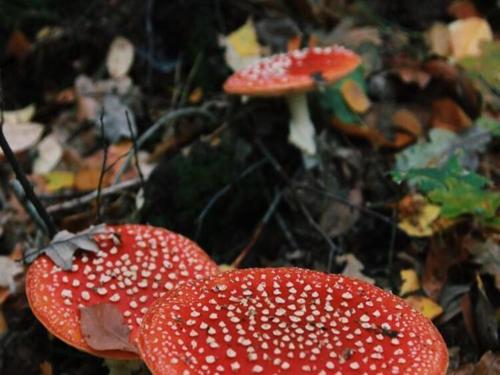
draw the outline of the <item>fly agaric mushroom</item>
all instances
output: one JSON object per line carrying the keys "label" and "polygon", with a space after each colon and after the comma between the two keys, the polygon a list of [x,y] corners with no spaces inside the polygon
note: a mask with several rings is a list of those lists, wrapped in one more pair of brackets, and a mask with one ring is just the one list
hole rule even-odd
{"label": "fly agaric mushroom", "polygon": [[82,333],[80,325],[80,309],[102,303],[110,304],[120,310],[124,322],[130,330],[129,340],[135,335],[143,317],[151,303],[168,291],[188,280],[198,280],[213,274],[218,270],[217,266],[202,249],[185,237],[161,228],[141,225],[106,226],[105,233],[96,234],[94,238],[99,248],[98,254],[85,252],[77,253],[73,260],[73,265],[71,271],[64,271],[58,267],[45,255],[37,258],[28,270],[26,278],[26,294],[33,313],[51,333],[66,343],[79,349],[101,357],[117,359],[136,359],[138,354],[121,350],[96,350],[87,343]]}
{"label": "fly agaric mushroom", "polygon": [[227,79],[224,85],[224,89],[227,93],[252,96],[285,96],[289,107],[291,117],[290,122],[289,141],[300,149],[304,155],[309,156],[316,155],[316,146],[314,138],[315,132],[314,126],[310,118],[307,102],[306,92],[313,90],[318,83],[327,85],[336,81],[354,70],[360,64],[360,57],[354,53],[340,46],[333,46],[324,48],[316,47],[303,49],[275,55],[265,58],[254,64],[235,73]]}
{"label": "fly agaric mushroom", "polygon": [[445,374],[448,363],[447,349],[439,333],[432,323],[399,298],[367,283],[339,275],[329,275],[319,272],[294,268],[271,268],[229,271],[199,282],[187,283],[159,299],[145,317],[137,339],[138,346],[141,356],[154,375],[195,374],[275,374],[279,373],[302,374]]}

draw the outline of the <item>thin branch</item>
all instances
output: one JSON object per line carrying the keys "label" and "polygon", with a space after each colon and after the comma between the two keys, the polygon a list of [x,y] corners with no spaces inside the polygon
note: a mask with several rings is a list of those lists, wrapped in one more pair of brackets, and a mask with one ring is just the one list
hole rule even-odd
{"label": "thin branch", "polygon": [[101,222],[102,218],[101,211],[101,193],[104,176],[106,172],[106,167],[108,155],[108,143],[105,137],[104,124],[103,120],[104,112],[102,112],[100,117],[101,133],[101,138],[103,145],[103,159],[99,179],[97,191],[96,206],[97,206],[96,213],[96,221],[97,223]]}
{"label": "thin branch", "polygon": [[[306,218],[310,226],[314,228],[320,235],[328,245],[332,256],[335,254],[341,254],[341,249],[336,245],[335,245],[331,239],[314,219],[311,214],[307,208],[303,203],[296,193],[294,189],[290,189],[292,194],[301,211]],[[274,157],[263,143],[257,138],[256,144],[265,157],[269,160],[271,164],[277,172],[289,186],[293,186],[292,181],[279,163]]]}
{"label": "thin branch", "polygon": [[214,204],[223,196],[227,193],[240,181],[247,176],[252,173],[266,163],[267,163],[267,159],[262,159],[257,162],[252,164],[248,167],[232,181],[217,192],[212,197],[209,201],[196,220],[197,226],[196,234],[196,238],[199,238],[203,224],[205,218]]}
{"label": "thin branch", "polygon": [[249,242],[242,250],[236,259],[232,262],[231,266],[235,268],[239,267],[259,238],[263,230],[269,221],[273,216],[283,196],[285,190],[284,189],[276,193],[269,207],[264,215],[254,230],[254,231]]}
{"label": "thin branch", "polygon": [[145,182],[143,174],[141,168],[139,164],[138,150],[137,143],[137,135],[133,130],[131,122],[129,116],[129,112],[125,111],[127,123],[131,138],[133,145],[135,167],[138,173],[141,183],[143,189],[145,186]]}
{"label": "thin branch", "polygon": [[[182,117],[194,115],[201,115],[207,117],[211,120],[214,119],[213,115],[204,108],[202,107],[187,107],[171,111],[167,113],[161,117],[138,138],[136,143],[136,147],[139,148],[153,135],[159,130],[162,126],[172,124],[176,120]],[[128,167],[130,163],[132,157],[132,153],[128,153],[126,158],[115,177],[113,184],[115,184],[119,182],[124,172]]]}
{"label": "thin branch", "polygon": [[328,191],[305,185],[300,185],[293,188],[297,190],[303,189],[312,191],[326,196],[333,199],[338,202],[351,208],[367,214],[372,216],[385,223],[394,226],[398,225],[392,219],[381,214],[371,209],[364,206],[354,204],[345,199],[338,196]]}
{"label": "thin branch", "polygon": [[189,73],[185,83],[183,89],[179,102],[179,106],[181,106],[181,107],[186,103],[191,85],[191,84],[195,77],[203,60],[203,54],[201,51],[196,57],[192,67]]}
{"label": "thin branch", "polygon": [[38,214],[45,224],[47,234],[52,238],[57,232],[56,227],[51,218],[38,198],[24,172],[18,162],[16,157],[3,133],[4,117],[3,111],[4,109],[4,103],[2,82],[0,77],[0,146],[4,153],[5,157],[11,166],[24,191],[27,198],[34,206]]}
{"label": "thin branch", "polygon": [[[83,205],[87,204],[91,202],[97,198],[97,190],[82,196],[57,204],[52,205],[47,208],[47,212],[54,213],[74,209]],[[101,194],[101,198],[110,195],[114,194],[126,189],[133,188],[139,186],[141,182],[139,178],[134,179],[130,179],[103,189],[102,188]]]}

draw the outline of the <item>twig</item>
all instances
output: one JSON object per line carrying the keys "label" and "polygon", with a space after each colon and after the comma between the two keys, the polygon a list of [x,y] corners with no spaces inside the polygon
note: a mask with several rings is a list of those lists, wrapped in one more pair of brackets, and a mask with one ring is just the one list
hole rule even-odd
{"label": "twig", "polygon": [[137,141],[137,134],[133,131],[131,122],[129,116],[129,112],[125,111],[127,122],[128,127],[130,134],[133,146],[134,155],[135,167],[138,173],[141,183],[143,189],[145,186],[145,182],[144,178],[139,162],[138,152]]}
{"label": "twig", "polygon": [[[316,222],[307,208],[302,202],[296,193],[294,189],[290,189],[292,194],[301,211],[306,218],[310,226],[314,228],[318,232],[328,245],[330,249],[331,256],[341,253],[341,249],[336,245],[333,242],[330,238],[324,231],[318,223]],[[265,145],[257,138],[256,143],[259,149],[270,162],[273,167],[289,186],[293,185],[291,180],[279,163],[269,151]]]}
{"label": "twig", "polygon": [[264,228],[267,224],[273,215],[277,208],[283,196],[285,190],[282,190],[276,193],[269,207],[264,215],[256,227],[249,242],[242,250],[236,259],[232,262],[231,266],[235,268],[239,267],[244,259],[248,254],[255,244],[259,238]]}
{"label": "twig", "polygon": [[304,185],[300,185],[293,188],[297,190],[302,189],[310,190],[317,193],[322,194],[337,201],[338,202],[351,208],[367,214],[372,216],[389,225],[396,226],[397,224],[391,219],[373,210],[366,207],[354,204],[345,199],[338,196],[326,190],[319,189],[314,187]]}
{"label": "twig", "polygon": [[4,106],[3,89],[0,77],[0,144],[5,156],[12,168],[24,191],[27,198],[34,206],[38,214],[45,224],[47,234],[52,238],[57,232],[56,227],[51,218],[34,192],[34,191],[24,172],[20,166],[15,156],[15,155],[7,141],[3,132],[4,118],[3,110]]}
{"label": "twig", "polygon": [[267,163],[267,159],[262,159],[257,162],[253,164],[248,167],[232,181],[217,192],[212,197],[209,201],[196,220],[197,226],[196,234],[196,238],[199,238],[203,224],[204,219],[212,207],[221,197],[227,193],[240,181],[247,176],[252,173],[266,163]]}
{"label": "twig", "polygon": [[104,112],[102,112],[100,117],[101,131],[101,137],[103,144],[103,159],[99,179],[97,191],[96,204],[97,207],[96,212],[96,221],[97,223],[101,222],[102,217],[101,212],[101,193],[104,176],[106,172],[106,168],[108,153],[108,143],[106,140],[105,135],[103,118],[104,116]]}
{"label": "twig", "polygon": [[192,67],[186,79],[182,93],[182,94],[179,101],[179,106],[182,106],[181,107],[186,103],[191,85],[192,81],[193,81],[195,76],[198,71],[200,66],[203,59],[203,54],[201,51],[196,57]]}
{"label": "twig", "polygon": [[[62,203],[52,205],[47,208],[48,213],[54,213],[73,209],[89,203],[97,198],[97,190],[82,196],[66,201]],[[101,197],[111,195],[126,189],[133,188],[140,185],[141,182],[139,178],[131,179],[102,189],[101,193]]]}
{"label": "twig", "polygon": [[[139,148],[160,128],[164,125],[170,125],[173,121],[182,117],[194,115],[200,115],[205,116],[212,120],[213,120],[213,115],[205,109],[201,107],[186,107],[180,109],[171,111],[167,113],[161,117],[138,138],[136,142],[136,147]],[[132,156],[129,152],[126,158],[115,177],[114,184],[118,183],[125,170],[128,168]]]}
{"label": "twig", "polygon": [[283,216],[279,211],[275,215],[275,220],[277,221],[278,225],[284,234],[285,237],[289,243],[292,249],[295,250],[299,249],[299,246],[292,233],[289,229]]}

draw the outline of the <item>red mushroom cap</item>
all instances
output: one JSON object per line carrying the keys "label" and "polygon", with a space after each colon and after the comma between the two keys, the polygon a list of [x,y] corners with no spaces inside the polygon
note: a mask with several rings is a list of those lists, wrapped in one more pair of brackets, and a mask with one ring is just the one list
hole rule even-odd
{"label": "red mushroom cap", "polygon": [[153,301],[175,287],[189,280],[204,278],[217,272],[217,266],[202,249],[185,237],[161,228],[141,225],[121,225],[117,226],[106,226],[106,233],[98,234],[94,237],[100,250],[97,254],[86,252],[77,253],[73,261],[72,271],[63,271],[46,256],[39,257],[29,268],[26,279],[26,293],[33,313],[49,331],[66,343],[79,349],[102,357],[122,359],[137,358],[135,353],[116,350],[110,351],[96,351],[89,346],[82,335],[80,327],[80,308],[105,303],[115,305],[123,316],[123,321],[131,328],[130,339],[136,334],[142,318]]}
{"label": "red mushroom cap", "polygon": [[310,48],[274,55],[263,59],[249,67],[236,72],[225,81],[224,89],[227,93],[234,94],[257,96],[278,96],[298,92],[304,92],[312,90],[315,85],[314,75],[328,83],[333,82],[348,74],[358,66],[361,60],[357,54],[341,46],[321,47]]}
{"label": "red mushroom cap", "polygon": [[275,374],[279,373],[306,374],[445,374],[448,362],[447,349],[440,335],[432,323],[399,298],[367,283],[341,276],[294,268],[269,268],[240,270],[223,273],[200,282],[187,283],[159,299],[145,317],[138,336],[138,347],[142,357],[154,375],[193,374]]}

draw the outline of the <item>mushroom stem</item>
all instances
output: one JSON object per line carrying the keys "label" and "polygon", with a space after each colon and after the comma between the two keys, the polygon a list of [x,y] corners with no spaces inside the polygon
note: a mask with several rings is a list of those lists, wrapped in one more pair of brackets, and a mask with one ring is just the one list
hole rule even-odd
{"label": "mushroom stem", "polygon": [[315,133],[315,129],[310,117],[307,102],[307,98],[305,93],[298,93],[285,96],[289,107],[290,115],[289,135],[288,139],[290,143],[294,145],[300,149],[304,155],[311,156],[316,154]]}

